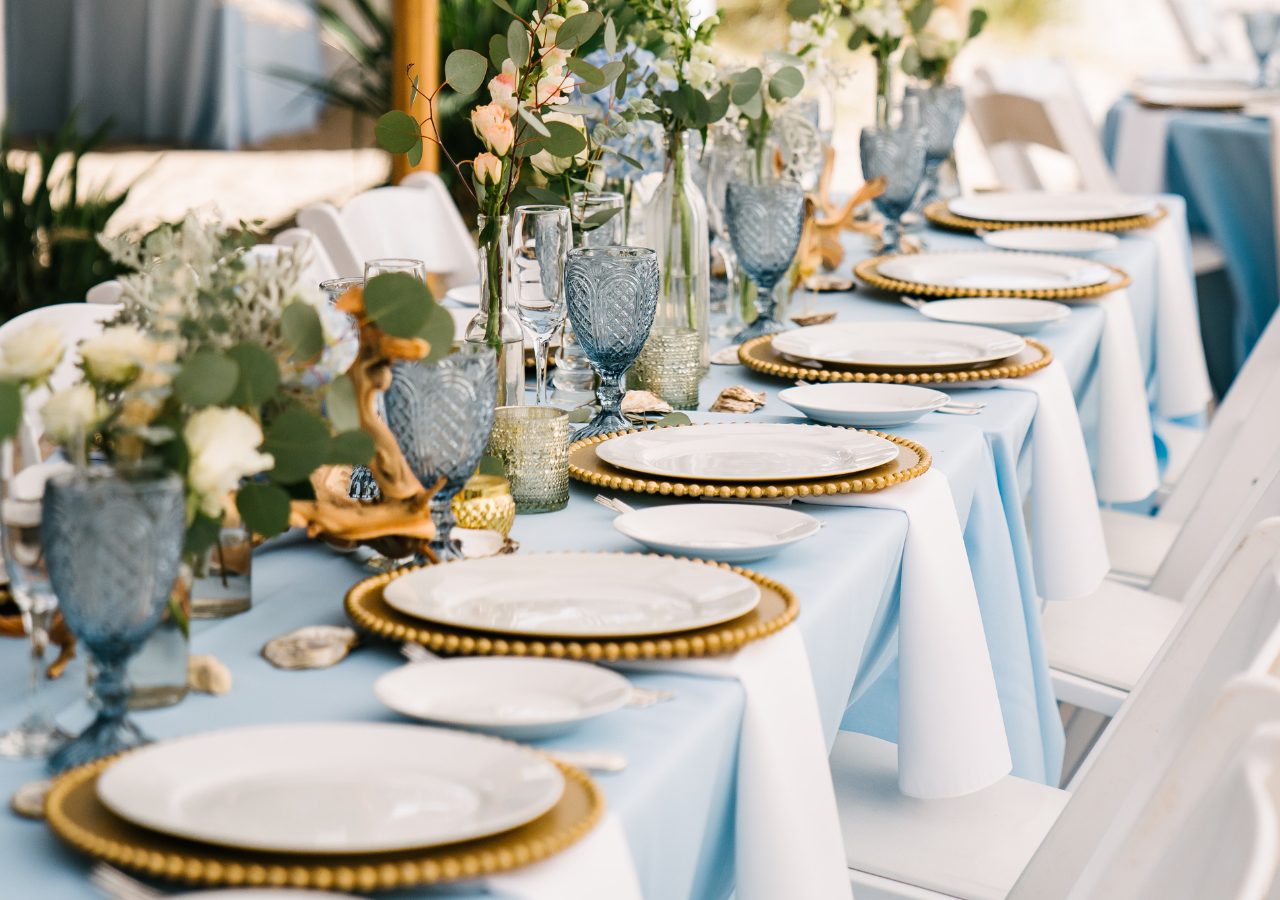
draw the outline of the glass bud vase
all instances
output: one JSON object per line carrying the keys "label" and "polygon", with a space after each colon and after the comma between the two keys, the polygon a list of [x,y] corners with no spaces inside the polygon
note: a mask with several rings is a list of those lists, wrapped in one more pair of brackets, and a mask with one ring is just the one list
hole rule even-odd
{"label": "glass bud vase", "polygon": [[[464,339],[467,344],[490,347],[497,357],[498,380],[495,406],[523,405],[525,401],[524,332],[515,310],[510,307],[510,217],[500,216],[496,236],[479,247],[479,268],[480,298],[479,311],[467,327]],[[478,223],[482,236],[487,223],[487,216],[479,215]]]}
{"label": "glass bud vase", "polygon": [[709,324],[710,276],[709,219],[705,199],[695,183],[686,134],[668,135],[663,179],[645,209],[645,244],[656,251],[661,273],[658,303],[652,334],[654,340],[642,350],[628,384],[630,388],[649,389],[678,408],[697,408],[697,385],[708,372],[710,363]]}

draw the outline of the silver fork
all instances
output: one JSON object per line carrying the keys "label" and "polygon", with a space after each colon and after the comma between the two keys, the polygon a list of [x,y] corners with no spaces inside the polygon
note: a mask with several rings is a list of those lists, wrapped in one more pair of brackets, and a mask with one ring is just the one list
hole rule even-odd
{"label": "silver fork", "polygon": [[99,862],[93,868],[89,877],[90,882],[111,900],[161,900],[165,895],[105,863]]}
{"label": "silver fork", "polygon": [[602,494],[597,494],[594,498],[595,502],[609,509],[622,514],[631,513],[637,510],[619,499],[608,497]]}

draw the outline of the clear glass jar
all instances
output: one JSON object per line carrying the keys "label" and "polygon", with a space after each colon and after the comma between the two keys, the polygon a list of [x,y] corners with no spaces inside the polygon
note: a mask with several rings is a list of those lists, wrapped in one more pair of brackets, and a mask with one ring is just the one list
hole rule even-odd
{"label": "clear glass jar", "polygon": [[[511,261],[509,216],[500,216],[496,236],[479,247],[480,304],[478,313],[467,326],[464,339],[466,343],[491,347],[497,355],[498,375],[496,406],[523,405],[525,401],[524,332],[515,310],[510,307],[510,271]],[[478,225],[483,236],[488,218],[480,214]]]}
{"label": "clear glass jar", "polygon": [[193,578],[190,592],[191,618],[212,619],[228,617],[247,611],[252,605],[252,550],[251,535],[241,522],[225,523],[220,531],[219,542],[197,556],[188,558]]}

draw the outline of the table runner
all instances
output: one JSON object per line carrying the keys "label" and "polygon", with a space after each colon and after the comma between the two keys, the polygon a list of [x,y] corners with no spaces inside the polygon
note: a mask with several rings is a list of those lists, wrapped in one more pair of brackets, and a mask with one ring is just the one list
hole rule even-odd
{"label": "table runner", "polygon": [[621,821],[615,812],[607,812],[601,822],[579,842],[553,857],[515,871],[489,877],[484,885],[490,892],[512,900],[644,900]]}

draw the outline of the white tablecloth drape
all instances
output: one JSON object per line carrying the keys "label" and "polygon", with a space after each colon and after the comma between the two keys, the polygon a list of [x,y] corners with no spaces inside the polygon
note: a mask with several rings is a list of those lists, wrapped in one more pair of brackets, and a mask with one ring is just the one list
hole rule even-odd
{"label": "white tablecloth drape", "polygon": [[1117,127],[1113,167],[1120,190],[1126,193],[1141,194],[1158,194],[1166,191],[1166,166],[1168,125],[1173,116],[1179,114],[1182,110],[1146,107],[1138,103],[1127,103],[1121,110]]}
{"label": "white tablecloth drape", "polygon": [[904,794],[924,799],[958,796],[986,787],[1011,771],[1012,763],[976,593],[959,520],[946,476],[934,467],[920,477],[881,492],[844,494],[805,498],[806,503],[902,510],[908,516],[908,532],[904,549],[900,593],[898,735],[899,787]]}
{"label": "white tablecloth drape", "polygon": [[487,887],[501,897],[518,900],[643,900],[638,878],[620,818],[608,811],[596,828],[577,843],[555,856],[512,872],[492,876],[485,880]]}

